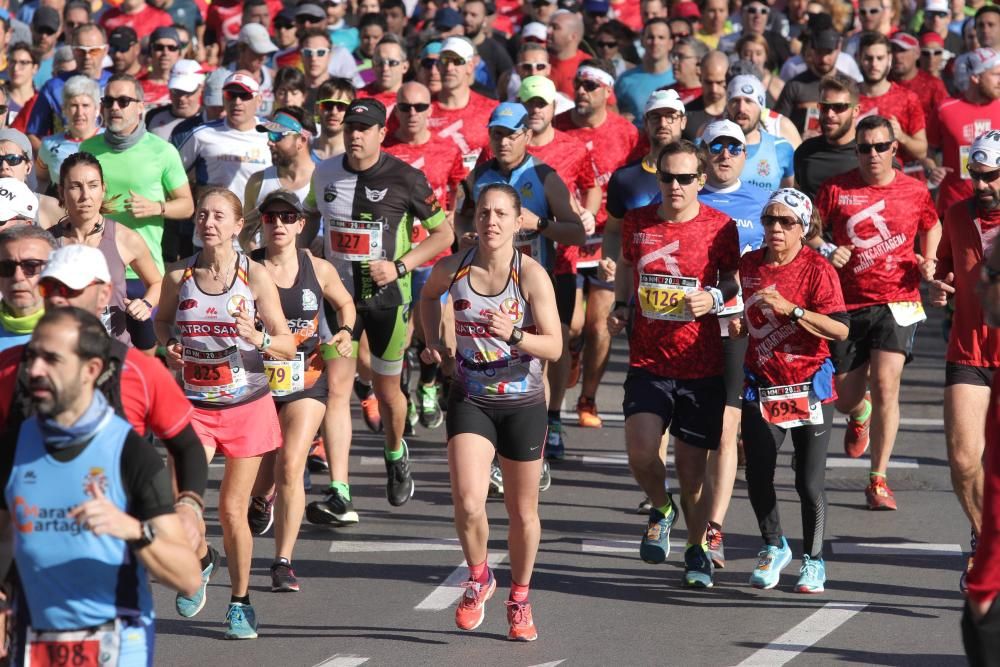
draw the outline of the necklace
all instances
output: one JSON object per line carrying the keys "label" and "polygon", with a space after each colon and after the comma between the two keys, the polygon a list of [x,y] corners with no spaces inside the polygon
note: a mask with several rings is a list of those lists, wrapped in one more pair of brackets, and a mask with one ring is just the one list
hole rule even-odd
{"label": "necklace", "polygon": [[230,270],[227,265],[224,269],[224,273],[220,274],[219,270],[210,264],[204,267],[208,269],[214,279],[224,288],[228,287],[230,279]]}

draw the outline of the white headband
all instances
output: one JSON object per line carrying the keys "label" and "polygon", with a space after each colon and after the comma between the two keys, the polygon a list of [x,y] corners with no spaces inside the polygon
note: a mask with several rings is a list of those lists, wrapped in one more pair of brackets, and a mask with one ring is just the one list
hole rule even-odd
{"label": "white headband", "polygon": [[585,65],[578,68],[577,75],[580,79],[597,81],[609,88],[614,88],[614,78],[606,72],[598,68],[589,65]]}
{"label": "white headband", "polygon": [[779,203],[791,209],[802,225],[804,230],[808,230],[813,210],[813,204],[805,194],[793,188],[782,188],[772,193],[764,207],[764,211],[774,203]]}

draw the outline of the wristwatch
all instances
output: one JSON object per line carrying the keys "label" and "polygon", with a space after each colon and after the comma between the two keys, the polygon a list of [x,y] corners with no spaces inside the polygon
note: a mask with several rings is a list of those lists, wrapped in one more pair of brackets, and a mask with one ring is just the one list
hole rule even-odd
{"label": "wristwatch", "polygon": [[539,218],[537,225],[537,231],[540,233],[544,231],[550,224],[552,220],[548,218]]}
{"label": "wristwatch", "polygon": [[799,306],[795,306],[792,311],[790,315],[790,320],[794,323],[801,319],[805,314],[805,310]]}
{"label": "wristwatch", "polygon": [[149,546],[156,539],[156,533],[155,529],[150,521],[141,521],[142,532],[142,536],[137,539],[128,541],[128,544],[131,549],[137,551]]}
{"label": "wristwatch", "polygon": [[405,263],[400,260],[396,260],[394,263],[395,267],[400,278],[404,276],[408,271],[407,267],[406,267]]}
{"label": "wristwatch", "polygon": [[523,330],[518,327],[514,327],[510,336],[507,340],[507,344],[512,346],[517,345],[523,340]]}

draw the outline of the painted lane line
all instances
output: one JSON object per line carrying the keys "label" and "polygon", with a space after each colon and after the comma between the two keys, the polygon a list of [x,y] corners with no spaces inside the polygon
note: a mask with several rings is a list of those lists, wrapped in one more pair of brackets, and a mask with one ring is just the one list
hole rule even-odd
{"label": "painted lane line", "polygon": [[[409,460],[413,463],[428,464],[447,464],[447,456],[411,456]],[[362,456],[360,462],[362,466],[384,466],[385,459],[381,456]]]}
{"label": "painted lane line", "polygon": [[841,603],[832,602],[817,611],[763,648],[757,651],[737,666],[740,667],[758,666],[765,667],[779,667],[787,663],[806,651],[815,644],[849,620],[868,605],[867,604]]}
{"label": "painted lane line", "polygon": [[353,655],[347,655],[335,654],[323,662],[317,664],[313,667],[357,667],[368,662],[370,658]]}
{"label": "painted lane line", "polygon": [[329,553],[366,553],[375,552],[382,553],[416,551],[461,551],[461,546],[457,538],[426,538],[422,539],[413,539],[389,541],[358,540],[332,541]]}
{"label": "painted lane line", "polygon": [[[447,609],[457,602],[464,592],[460,585],[468,579],[468,566],[464,560],[450,575],[413,609],[420,611],[439,611]],[[507,553],[490,553],[487,560],[489,567],[494,568],[507,558]]]}
{"label": "painted lane line", "polygon": [[943,427],[944,425],[943,418],[914,418],[904,417],[900,419],[900,425],[911,426],[926,426]]}
{"label": "painted lane line", "polygon": [[[842,456],[828,456],[826,464],[826,468],[863,468],[868,469],[871,465],[870,459],[866,457],[856,459]],[[889,468],[902,469],[917,469],[920,467],[917,459],[904,457],[890,459],[889,464]]]}
{"label": "painted lane line", "polygon": [[599,539],[583,539],[580,544],[582,553],[633,553],[637,552],[638,543],[635,539],[631,541],[623,540]]}
{"label": "painted lane line", "polygon": [[565,662],[565,658],[561,660],[554,661],[538,664],[530,667],[556,667],[561,664]]}
{"label": "painted lane line", "polygon": [[843,555],[909,556],[928,555],[942,555],[959,556],[963,554],[963,550],[960,544],[941,544],[910,542],[890,543],[864,543],[832,542],[832,548],[835,554]]}

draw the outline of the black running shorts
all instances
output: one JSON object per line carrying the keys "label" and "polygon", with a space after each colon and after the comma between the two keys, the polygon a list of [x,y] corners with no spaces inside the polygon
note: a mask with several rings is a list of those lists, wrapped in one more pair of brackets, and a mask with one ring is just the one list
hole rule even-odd
{"label": "black running shorts", "polygon": [[717,449],[721,438],[723,414],[726,403],[726,388],[722,376],[699,379],[673,379],[661,377],[637,368],[629,368],[624,387],[623,413],[626,418],[639,413],[651,413],[660,416],[664,422],[664,431],[669,424],[670,435],[690,445],[710,450]]}

